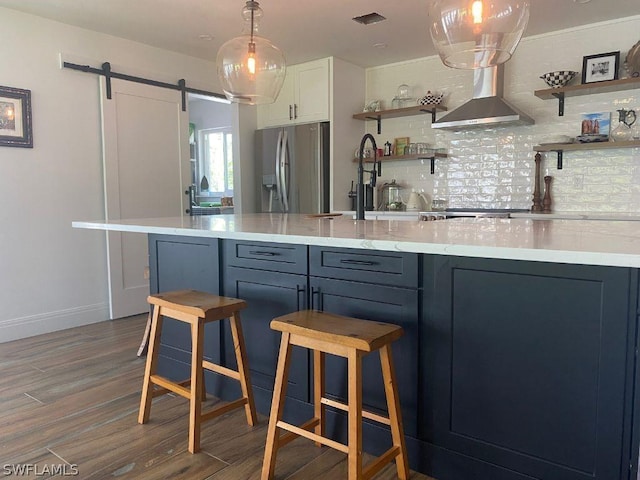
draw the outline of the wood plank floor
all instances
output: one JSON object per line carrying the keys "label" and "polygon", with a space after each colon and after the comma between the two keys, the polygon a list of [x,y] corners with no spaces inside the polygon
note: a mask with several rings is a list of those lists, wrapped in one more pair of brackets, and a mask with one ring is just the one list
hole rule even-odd
{"label": "wood plank floor", "polygon": [[[115,320],[0,344],[0,476],[11,476],[11,466],[37,465],[37,477],[32,466],[29,476],[20,474],[19,478],[46,478],[54,476],[59,465],[67,464],[67,474],[77,467],[77,477],[84,479],[120,478],[133,479],[181,479],[242,480],[259,479],[268,419],[261,415],[258,427],[247,427],[243,408],[203,425],[202,452],[192,455],[187,451],[188,403],[183,398],[167,395],[154,399],[149,424],[138,425],[137,416],[144,363],[136,354],[147,316]],[[346,455],[331,449],[315,447],[309,440],[297,439],[279,452],[275,478],[293,480],[346,479]],[[394,465],[389,465],[374,478],[388,480],[396,478]],[[434,480],[415,472],[411,478],[417,480]],[[219,400],[210,397],[207,403],[214,404]]]}

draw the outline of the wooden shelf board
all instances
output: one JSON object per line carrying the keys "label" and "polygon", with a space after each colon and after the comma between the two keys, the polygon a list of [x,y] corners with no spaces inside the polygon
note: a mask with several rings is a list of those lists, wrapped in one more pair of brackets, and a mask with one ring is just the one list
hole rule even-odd
{"label": "wooden shelf board", "polygon": [[575,151],[586,150],[609,149],[621,148],[640,147],[640,141],[625,141],[623,142],[602,142],[580,143],[563,144],[565,143],[545,144],[537,145],[533,147],[533,150],[538,152],[561,151]]}
{"label": "wooden shelf board", "polygon": [[[429,160],[432,158],[430,155],[422,154],[417,154],[413,155],[391,156],[380,157],[377,159],[383,162],[395,161],[406,160],[418,160],[422,159]],[[446,158],[449,156],[445,153],[435,153],[432,157],[439,158]],[[373,163],[373,158],[367,158],[363,160],[366,163]],[[354,157],[353,162],[358,163],[359,159]]]}
{"label": "wooden shelf board", "polygon": [[365,120],[377,120],[387,118],[395,118],[407,116],[420,115],[427,113],[432,113],[435,111],[447,111],[446,107],[439,105],[418,105],[409,107],[388,110],[384,110],[376,112],[364,112],[352,115],[354,119]]}
{"label": "wooden shelf board", "polygon": [[554,99],[559,94],[564,94],[565,97],[586,95],[600,93],[605,93],[640,88],[640,78],[625,78],[627,79],[614,80],[585,84],[576,85],[557,88],[551,88],[533,91],[535,96],[542,99]]}

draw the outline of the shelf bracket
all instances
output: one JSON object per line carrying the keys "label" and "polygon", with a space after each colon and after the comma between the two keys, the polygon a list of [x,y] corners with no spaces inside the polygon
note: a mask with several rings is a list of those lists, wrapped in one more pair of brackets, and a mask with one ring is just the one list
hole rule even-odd
{"label": "shelf bracket", "polygon": [[564,92],[560,92],[556,93],[551,94],[558,99],[558,115],[560,116],[564,116],[564,112],[565,96]]}
{"label": "shelf bracket", "polygon": [[432,123],[436,121],[436,110],[438,110],[434,107],[430,109],[422,108],[420,108],[420,111],[424,113],[431,113],[431,121]]}
{"label": "shelf bracket", "polygon": [[381,115],[377,114],[379,115],[373,116],[367,116],[366,119],[369,120],[375,120],[377,123],[377,134],[381,134]]}
{"label": "shelf bracket", "polygon": [[557,156],[557,168],[558,170],[562,170],[563,166],[563,150],[556,150]]}

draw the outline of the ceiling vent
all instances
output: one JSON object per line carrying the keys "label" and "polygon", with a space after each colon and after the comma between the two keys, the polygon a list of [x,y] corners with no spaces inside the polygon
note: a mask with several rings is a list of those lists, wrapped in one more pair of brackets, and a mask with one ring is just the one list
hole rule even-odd
{"label": "ceiling vent", "polygon": [[386,20],[386,17],[374,12],[375,13],[371,13],[353,18],[355,22],[365,25],[375,24]]}

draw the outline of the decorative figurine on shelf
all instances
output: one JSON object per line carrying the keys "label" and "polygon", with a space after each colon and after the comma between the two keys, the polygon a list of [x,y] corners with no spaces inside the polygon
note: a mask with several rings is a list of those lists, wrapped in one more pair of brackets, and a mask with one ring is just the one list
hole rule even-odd
{"label": "decorative figurine on shelf", "polygon": [[392,145],[388,140],[384,145],[384,156],[391,156],[392,150]]}

